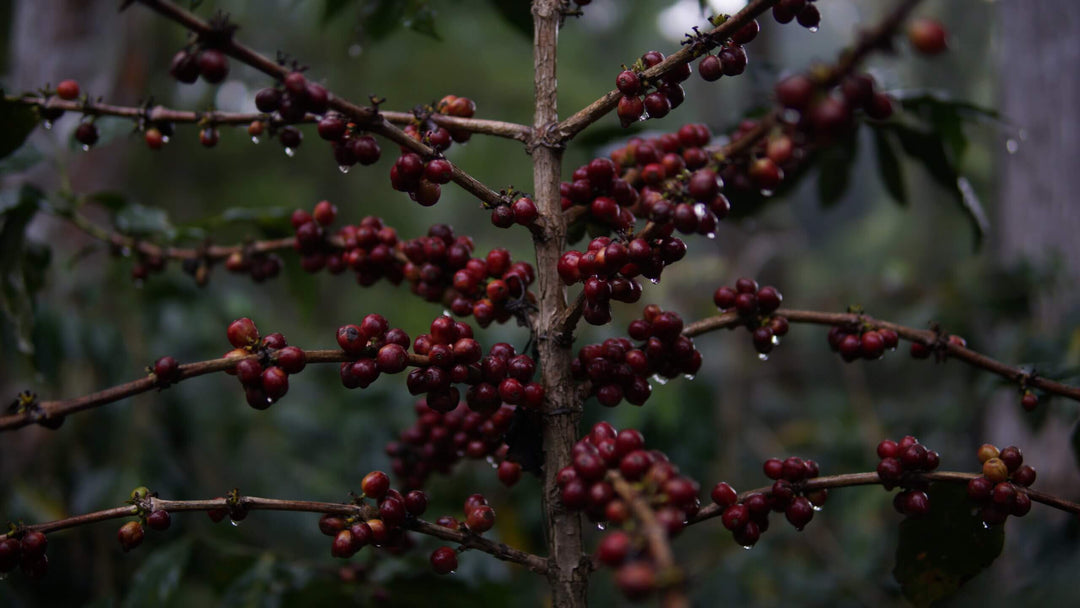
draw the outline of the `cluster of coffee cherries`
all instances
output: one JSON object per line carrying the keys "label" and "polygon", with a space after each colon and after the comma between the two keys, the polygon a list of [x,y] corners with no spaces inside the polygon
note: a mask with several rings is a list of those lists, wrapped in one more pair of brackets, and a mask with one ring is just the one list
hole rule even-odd
{"label": "cluster of coffee cherries", "polygon": [[752,547],[769,528],[769,512],[783,512],[788,522],[800,531],[812,520],[814,512],[822,507],[829,493],[824,489],[807,491],[803,485],[806,481],[819,476],[819,467],[815,461],[794,457],[784,459],[772,458],[765,461],[763,468],[765,475],[775,481],[768,492],[755,492],[740,499],[730,484],[723,482],[716,484],[711,492],[711,499],[722,509],[721,518],[722,524],[733,533],[734,541],[744,547]]}
{"label": "cluster of coffee cherries", "polygon": [[593,426],[589,434],[576,443],[572,451],[572,463],[559,471],[557,478],[562,503],[570,510],[583,511],[594,522],[606,522],[618,525],[625,524],[632,516],[626,501],[617,495],[612,484],[606,477],[609,471],[615,471],[638,491],[655,510],[657,519],[669,535],[674,536],[684,528],[687,518],[696,514],[700,506],[698,482],[681,474],[663,453],[656,450],[646,450],[643,435],[635,429],[616,430],[610,423],[600,422]]}
{"label": "cluster of coffee cherries", "polygon": [[201,76],[208,84],[218,84],[225,80],[229,72],[229,59],[220,49],[205,46],[201,48],[186,48],[179,51],[172,58],[169,70],[170,75],[179,82],[186,84],[192,84]]}
{"label": "cluster of coffee cherries", "polygon": [[[615,407],[624,399],[634,405],[643,405],[651,395],[651,386],[647,378],[656,377],[660,383],[679,376],[693,376],[701,367],[702,359],[691,338],[682,335],[683,321],[677,313],[662,310],[656,304],[644,307],[643,317],[632,321],[628,327],[629,338],[610,338],[599,344],[592,344],[582,347],[572,363],[572,375],[578,381],[590,381],[590,394],[595,395],[599,403],[608,407]],[[636,347],[631,339],[638,341]]]}
{"label": "cluster of coffee cherries", "polygon": [[[315,115],[326,115],[329,109],[330,95],[323,85],[310,81],[300,70],[294,70],[286,75],[279,86],[264,88],[256,93],[255,102],[257,109],[261,112],[275,115],[277,120],[269,120],[272,129],[279,123],[290,125],[277,129],[277,136],[287,153],[290,157],[302,143],[303,133],[291,123],[298,123],[304,120],[308,113]],[[248,131],[253,138],[257,138],[267,127],[265,121],[257,121],[249,125]],[[376,161],[378,155],[376,146]]]}
{"label": "cluster of coffee cherries", "polygon": [[624,527],[606,534],[598,545],[596,556],[600,563],[616,569],[615,578],[620,590],[630,599],[640,599],[652,593],[657,582],[657,565],[637,527],[630,525],[631,511],[625,499],[617,494],[612,483],[607,478],[609,471],[618,473],[654,510],[656,520],[668,536],[674,537],[685,528],[687,518],[696,514],[700,507],[698,482],[684,475],[659,451],[646,449],[643,435],[635,429],[617,430],[606,421],[593,426],[590,433],[574,445],[571,464],[559,471],[557,478],[562,502],[567,508],[575,511],[583,510],[591,520]]}
{"label": "cluster of coffee cherries", "polygon": [[504,404],[491,411],[474,411],[462,402],[446,413],[428,407],[427,401],[422,399],[415,404],[416,422],[399,433],[398,439],[387,444],[384,451],[391,459],[392,472],[408,488],[421,488],[432,473],[448,475],[456,464],[465,458],[476,460],[487,459],[497,464],[497,477],[505,486],[513,486],[521,479],[522,466],[507,457],[509,447],[506,442],[506,436],[514,419],[516,407]]}
{"label": "cluster of coffee cherries", "polygon": [[680,83],[688,79],[693,71],[689,63],[680,63],[665,72],[655,84],[647,81],[640,76],[641,72],[662,62],[665,58],[664,54],[656,50],[646,52],[631,69],[625,69],[616,77],[616,87],[623,96],[619,101],[617,107],[617,114],[624,128],[644,118],[662,118],[685,101],[685,93]]}
{"label": "cluster of coffee cherries", "polygon": [[735,32],[720,48],[715,55],[705,53],[698,65],[698,72],[702,79],[710,82],[715,81],[724,76],[737,76],[744,72],[748,62],[748,58],[743,45],[748,43],[756,37],[760,30],[760,26],[756,20],[752,20]]}
{"label": "cluster of coffee cherries", "polygon": [[930,508],[929,498],[926,492],[930,482],[913,477],[908,474],[929,472],[938,468],[940,462],[938,452],[925,448],[915,437],[908,435],[897,442],[889,439],[881,441],[877,447],[877,453],[880,459],[876,470],[884,488],[888,491],[898,486],[904,489],[894,497],[893,505],[898,512],[909,517],[915,517],[927,514]]}
{"label": "cluster of coffee cherries", "polygon": [[0,541],[0,577],[18,568],[29,579],[37,579],[43,577],[48,572],[48,559],[46,553],[48,542],[45,534],[35,530],[9,533]]}
{"label": "cluster of coffee cherries", "polygon": [[535,202],[530,197],[519,197],[510,204],[498,205],[493,208],[491,214],[491,221],[494,226],[501,228],[508,228],[516,224],[528,227],[535,223],[539,215]]}
{"label": "cluster of coffee cherries", "polygon": [[[910,355],[916,359],[926,359],[935,354],[939,361],[944,358],[946,352],[944,348],[939,348],[940,344],[938,342],[927,344],[921,342],[913,341],[910,348]],[[939,338],[949,345],[963,348],[967,347],[966,339],[958,335],[952,334]]]}
{"label": "cluster of coffee cherries", "polygon": [[980,516],[986,524],[1002,524],[1010,514],[1019,517],[1027,514],[1031,507],[1031,499],[1024,489],[1032,485],[1036,478],[1036,470],[1029,465],[1024,465],[1022,452],[1019,447],[1009,446],[999,450],[995,445],[985,444],[978,449],[977,455],[982,465],[982,475],[969,481],[967,490],[970,498],[981,506]]}
{"label": "cluster of coffee cherries", "polygon": [[[225,269],[234,274],[245,274],[258,284],[270,279],[276,278],[280,273],[284,265],[281,257],[273,253],[236,251],[225,259]],[[192,258],[184,259],[183,267],[185,272],[194,276],[200,285],[204,284],[208,278],[207,265],[202,261]]]}
{"label": "cluster of coffee cherries", "polygon": [[854,326],[834,326],[828,331],[827,338],[830,347],[834,352],[838,352],[844,361],[851,362],[858,359],[875,360],[881,358],[887,350],[895,350],[899,339],[897,332],[891,329]]}
{"label": "cluster of coffee cherries", "polygon": [[381,155],[381,148],[373,137],[360,131],[355,123],[349,121],[345,116],[335,112],[328,112],[317,122],[317,134],[324,140],[330,142],[333,156],[341,172],[347,172],[354,165],[359,164],[365,166],[371,165],[377,162]]}
{"label": "cluster of coffee cherries", "polygon": [[[465,522],[460,522],[452,516],[442,516],[436,520],[435,524],[454,530],[464,530],[479,535],[489,530],[494,526],[496,518],[494,510],[482,494],[473,494],[468,497],[464,504]],[[458,563],[457,553],[462,549],[456,550],[447,546],[443,546],[434,550],[430,556],[430,563],[434,571],[438,574],[449,574],[456,570]]]}
{"label": "cluster of coffee cherries", "polygon": [[[319,528],[322,533],[333,538],[331,546],[331,556],[346,559],[351,557],[364,547],[370,545],[393,551],[405,550],[412,542],[404,532],[408,521],[423,514],[427,507],[429,497],[419,489],[403,493],[390,487],[390,478],[383,471],[373,471],[365,475],[361,483],[362,496],[357,498],[356,503],[361,509],[359,514],[348,516],[325,514],[319,519]],[[365,503],[363,499],[371,499],[375,505]]]}
{"label": "cluster of coffee cherries", "polygon": [[399,328],[391,328],[386,318],[376,312],[365,316],[359,324],[350,324],[339,327],[336,333],[337,343],[346,354],[357,359],[343,362],[340,367],[340,377],[343,385],[347,388],[365,388],[375,381],[382,373],[395,374],[404,371],[410,362],[408,351],[410,339],[407,333]]}
{"label": "cluster of coffee cherries", "polygon": [[755,349],[764,358],[779,343],[779,339],[788,333],[789,325],[786,317],[772,314],[780,307],[783,297],[775,287],[769,286],[759,287],[757,281],[744,277],[736,280],[734,287],[721,286],[713,294],[714,304],[722,311],[734,310],[751,333]]}
{"label": "cluster of coffee cherries", "polygon": [[228,326],[227,337],[234,349],[225,354],[225,358],[243,358],[232,368],[225,371],[231,375],[236,375],[244,388],[246,401],[253,409],[264,410],[285,395],[288,390],[288,375],[301,372],[306,367],[306,354],[301,348],[288,346],[285,337],[279,333],[272,333],[262,337],[253,321],[246,317],[234,321]]}
{"label": "cluster of coffee cherries", "polygon": [[802,26],[815,32],[820,24],[820,12],[814,4],[815,0],[780,0],[772,9],[773,18],[779,23],[785,24],[795,20]]}
{"label": "cluster of coffee cherries", "polygon": [[467,236],[456,236],[452,228],[443,223],[431,226],[426,236],[413,239],[402,245],[402,252],[407,261],[402,269],[414,293],[430,302],[443,302],[453,314],[461,317],[474,316],[479,327],[488,327],[493,321],[503,323],[510,319],[516,310],[525,311],[516,307],[531,298],[527,288],[536,280],[534,268],[525,261],[513,261],[508,250],[501,248],[492,249],[485,257],[471,258],[474,247],[473,240]]}
{"label": "cluster of coffee cherries", "polygon": [[[641,284],[634,278],[641,274],[644,266],[651,275],[658,276],[665,263],[671,263],[685,255],[685,245],[677,239],[657,239],[652,243],[640,238],[634,239],[627,245],[606,237],[597,237],[591,241],[584,253],[574,250],[563,253],[557,265],[557,270],[564,283],[568,285],[583,283],[584,306],[582,314],[587,322],[594,325],[603,325],[611,321],[611,300],[629,303],[637,302],[642,294]],[[654,264],[654,254],[658,258]]]}
{"label": "cluster of coffee cherries", "polygon": [[132,491],[129,502],[139,506],[139,519],[126,522],[118,529],[117,536],[118,541],[125,553],[137,547],[143,542],[146,527],[156,531],[165,531],[171,526],[171,516],[169,512],[161,509],[145,512],[142,508],[142,502],[154,495],[145,487],[139,487]]}
{"label": "cluster of coffee cherries", "polygon": [[[442,155],[455,141],[462,142],[467,141],[470,136],[469,132],[444,128],[425,120],[418,124],[408,125],[403,131],[412,138],[431,147],[439,156],[426,160],[418,154],[405,147],[401,147],[401,154],[391,168],[390,177],[392,187],[396,190],[408,193],[411,199],[423,206],[431,206],[437,203],[441,196],[441,185],[451,182],[453,167]],[[450,95],[443,98],[435,107],[436,112],[464,118],[471,118],[475,112],[475,103],[468,98]]]}

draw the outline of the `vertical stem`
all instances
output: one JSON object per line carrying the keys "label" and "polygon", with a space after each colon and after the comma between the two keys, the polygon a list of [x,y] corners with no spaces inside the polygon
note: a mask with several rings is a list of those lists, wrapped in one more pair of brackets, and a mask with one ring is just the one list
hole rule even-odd
{"label": "vertical stem", "polygon": [[542,144],[546,130],[557,123],[557,38],[560,16],[560,0],[533,0],[534,27],[535,141],[539,143],[533,151],[534,179],[534,194],[544,230],[534,232],[539,290],[539,312],[536,326],[540,361],[546,397],[543,415],[544,476],[542,497],[549,550],[549,580],[554,608],[577,608],[586,606],[587,572],[583,559],[580,515],[566,511],[560,502],[556,476],[560,469],[569,464],[580,421],[581,404],[576,400],[570,371],[571,353],[569,346],[560,341],[555,330],[558,320],[567,307],[565,288],[557,272],[558,259],[565,246],[566,228],[560,204],[561,150]]}

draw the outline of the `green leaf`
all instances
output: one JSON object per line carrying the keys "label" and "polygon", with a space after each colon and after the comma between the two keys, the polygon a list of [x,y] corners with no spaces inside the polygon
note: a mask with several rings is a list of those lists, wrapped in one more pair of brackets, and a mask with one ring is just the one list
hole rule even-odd
{"label": "green leaf", "polygon": [[361,27],[365,35],[373,41],[379,41],[384,39],[401,25],[405,15],[405,3],[398,0],[370,0],[364,6],[361,21]]}
{"label": "green leaf", "polygon": [[34,145],[27,145],[21,147],[12,154],[0,161],[0,175],[25,171],[33,167],[42,161],[45,157]]}
{"label": "green leaf", "polygon": [[507,23],[518,33],[531,40],[533,36],[533,21],[529,2],[522,1],[490,0],[490,2]]}
{"label": "green leaf", "polygon": [[437,12],[426,2],[424,2],[408,13],[405,18],[404,23],[407,28],[411,30],[439,41],[442,40],[435,27]]}
{"label": "green leaf", "polygon": [[822,204],[826,207],[832,206],[841,199],[849,187],[851,170],[857,154],[857,132],[853,131],[848,137],[830,146],[819,155],[819,162],[818,191]]}
{"label": "green leaf", "polygon": [[133,577],[131,586],[122,604],[122,608],[135,608],[147,605],[165,606],[177,588],[188,563],[192,550],[192,543],[190,539],[183,539],[162,547],[147,555]]}
{"label": "green leaf", "polygon": [[26,354],[32,354],[34,349],[32,340],[33,318],[32,291],[27,284],[28,268],[25,241],[25,229],[39,209],[45,194],[34,186],[24,185],[19,191],[17,197],[11,197],[7,200],[0,200],[0,208],[3,225],[0,229],[0,307],[14,327],[19,350]]}
{"label": "green leaf", "polygon": [[906,112],[919,118],[927,123],[928,128],[939,135],[957,161],[962,158],[967,148],[968,140],[962,129],[966,123],[987,122],[998,124],[1003,122],[998,112],[966,101],[957,100],[937,92],[916,91],[898,93],[901,105]]}
{"label": "green leaf", "polygon": [[171,223],[165,211],[159,208],[149,207],[131,201],[121,193],[104,191],[87,196],[88,200],[99,204],[110,211],[111,221],[118,231],[126,235],[144,238],[154,236],[163,238],[169,241],[175,240],[177,236],[177,230]]}
{"label": "green leaf", "polygon": [[36,127],[39,121],[39,117],[32,107],[27,105],[8,101],[3,95],[3,91],[0,91],[0,158],[5,158],[21,147],[24,141]]}
{"label": "green leaf", "polygon": [[899,159],[887,132],[875,128],[871,130],[874,136],[878,172],[884,186],[890,197],[902,206],[908,203],[902,168]]}
{"label": "green leaf", "polygon": [[179,228],[183,231],[192,231],[196,230],[209,231],[232,225],[256,225],[267,237],[286,236],[291,235],[294,231],[290,222],[291,210],[285,207],[252,208],[242,207],[234,207],[226,209],[217,215],[206,217],[196,221],[185,224]]}
{"label": "green leaf", "polygon": [[985,526],[978,514],[978,509],[968,499],[965,485],[959,484],[936,484],[928,490],[931,512],[922,518],[908,518],[901,523],[894,575],[907,599],[920,608],[927,607],[956,593],[959,588],[992,563],[1000,555],[1004,541],[1004,525]]}

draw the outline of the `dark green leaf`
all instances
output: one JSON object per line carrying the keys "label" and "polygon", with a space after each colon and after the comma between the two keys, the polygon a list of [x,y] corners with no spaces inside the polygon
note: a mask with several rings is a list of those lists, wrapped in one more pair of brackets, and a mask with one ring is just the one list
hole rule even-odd
{"label": "dark green leaf", "polygon": [[184,231],[209,231],[232,225],[256,225],[266,236],[286,236],[294,233],[290,221],[292,210],[283,207],[255,208],[235,207],[226,209],[222,213],[185,224],[179,230]]}
{"label": "dark green leaf", "polygon": [[436,18],[436,11],[426,2],[425,1],[407,14],[404,22],[406,27],[416,32],[440,41],[442,40],[435,28]]}
{"label": "dark green leaf", "polygon": [[44,155],[33,145],[27,145],[21,147],[12,154],[0,161],[0,175],[11,173],[21,172],[31,168],[36,165],[44,159]]}
{"label": "dark green leaf", "polygon": [[920,608],[927,607],[954,594],[964,584],[992,563],[1001,552],[1004,541],[1004,525],[985,526],[978,515],[977,508],[968,499],[965,485],[956,484],[936,484],[928,491],[931,510],[925,517],[905,519],[901,524],[894,575],[907,599]]}
{"label": "dark green leaf", "polygon": [[899,159],[887,133],[875,128],[873,132],[876,150],[877,165],[879,174],[888,194],[900,205],[906,205],[908,201],[902,169]]}
{"label": "dark green leaf", "polygon": [[533,21],[529,2],[522,1],[490,0],[490,2],[507,23],[516,31],[531,40],[533,36]]}
{"label": "dark green leaf", "polygon": [[899,97],[902,106],[906,112],[919,118],[926,123],[928,128],[938,134],[951,153],[954,160],[958,162],[967,150],[968,140],[963,130],[965,123],[982,122],[991,122],[997,124],[1002,122],[1000,115],[994,110],[977,105],[970,102],[957,100],[936,92],[916,91],[918,92],[901,93]]}
{"label": "dark green leaf", "polygon": [[366,37],[374,41],[378,41],[384,39],[402,24],[405,13],[405,2],[398,0],[370,0],[365,3],[361,20],[361,27]]}
{"label": "dark green leaf", "polygon": [[32,107],[22,104],[9,101],[2,96],[4,92],[0,91],[0,158],[6,157],[22,146],[23,142],[36,127],[40,118]]}
{"label": "dark green leaf", "polygon": [[819,155],[819,164],[818,190],[822,205],[828,207],[838,202],[847,191],[850,181],[851,170],[857,153],[857,133],[853,131],[850,136],[829,147]]}
{"label": "dark green leaf", "polygon": [[147,605],[165,606],[177,588],[190,557],[192,549],[191,539],[183,539],[161,547],[147,555],[133,577],[131,586],[122,604],[122,608],[135,608]]}
{"label": "dark green leaf", "polygon": [[87,200],[97,203],[109,210],[113,224],[119,232],[127,235],[139,237],[160,237],[170,241],[175,240],[177,236],[177,230],[171,223],[166,213],[161,209],[145,206],[131,201],[122,194],[117,192],[103,191],[88,196]]}
{"label": "dark green leaf", "polygon": [[324,25],[334,19],[346,6],[350,4],[352,0],[326,0],[321,18],[321,23]]}
{"label": "dark green leaf", "polygon": [[39,209],[45,195],[35,187],[25,184],[20,190],[16,198],[0,201],[3,225],[0,229],[0,304],[6,317],[14,325],[19,351],[32,355],[33,345],[31,338],[33,326],[32,292],[27,285],[27,260],[25,242],[25,229]]}

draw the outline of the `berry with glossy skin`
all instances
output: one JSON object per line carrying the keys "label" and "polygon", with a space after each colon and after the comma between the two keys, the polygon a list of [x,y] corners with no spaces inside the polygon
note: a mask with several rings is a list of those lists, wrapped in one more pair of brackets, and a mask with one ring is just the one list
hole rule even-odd
{"label": "berry with glossy skin", "polygon": [[514,222],[523,226],[528,226],[534,223],[538,216],[538,211],[536,206],[532,199],[523,197],[518,199],[512,203],[511,208],[513,215]]}
{"label": "berry with glossy skin", "polygon": [[481,505],[474,508],[467,513],[466,524],[472,532],[482,533],[491,529],[495,523],[495,511],[489,506],[485,505]]}
{"label": "berry with glossy skin", "polygon": [[0,573],[6,573],[15,569],[19,564],[20,545],[19,541],[13,538],[7,538],[0,542]]}
{"label": "berry with glossy skin", "polygon": [[934,19],[926,18],[920,18],[911,22],[907,30],[908,39],[911,44],[918,52],[929,55],[939,54],[947,50],[947,34],[943,25]]}
{"label": "berry with glossy skin", "polygon": [[46,551],[48,543],[47,538],[44,533],[37,531],[30,531],[23,535],[20,541],[20,550],[23,555],[33,557],[43,556]]}
{"label": "berry with glossy skin", "polygon": [[181,50],[175,54],[171,62],[169,73],[178,81],[182,83],[189,84],[194,83],[198,78],[200,72],[196,56],[190,53],[185,50]]}
{"label": "berry with glossy skin", "polygon": [[56,93],[59,98],[66,100],[73,100],[77,99],[80,93],[80,88],[78,82],[74,80],[68,79],[58,83],[56,87]]}
{"label": "berry with glossy skin", "polygon": [[813,506],[808,498],[802,496],[798,496],[789,504],[785,510],[785,515],[787,519],[796,529],[801,531],[813,518],[814,511]]}
{"label": "berry with glossy skin", "polygon": [[434,571],[438,574],[449,574],[458,568],[458,560],[456,551],[452,547],[442,546],[433,551],[430,557],[430,562]]}
{"label": "berry with glossy skin", "polygon": [[146,519],[147,526],[154,530],[161,531],[168,529],[171,524],[171,516],[169,512],[164,510],[159,509],[149,514]]}
{"label": "berry with glossy skin", "polygon": [[641,91],[641,84],[640,77],[633,70],[625,70],[616,77],[616,86],[618,90],[626,96],[633,96],[638,95]]}
{"label": "berry with glossy skin", "polygon": [[153,370],[159,384],[166,386],[179,379],[179,365],[173,357],[169,356],[159,358],[155,363]]}
{"label": "berry with glossy skin", "polygon": [[1037,396],[1033,393],[1027,390],[1022,396],[1021,400],[1021,404],[1024,410],[1029,412],[1034,410],[1038,405],[1039,401]]}
{"label": "berry with glossy skin", "polygon": [[122,526],[118,531],[117,537],[120,544],[125,552],[137,547],[142,541],[144,537],[144,530],[142,524],[138,521],[129,521]]}
{"label": "berry with glossy skin", "polygon": [[96,125],[91,122],[83,122],[75,129],[74,137],[77,141],[87,147],[91,147],[96,144],[99,138],[99,133]]}
{"label": "berry with glossy skin", "polygon": [[204,49],[198,55],[197,62],[199,71],[203,79],[212,84],[217,84],[223,81],[227,77],[229,70],[229,64],[228,57],[223,53],[216,49]]}
{"label": "berry with glossy skin", "polygon": [[367,474],[362,480],[361,487],[363,494],[368,497],[378,500],[382,499],[387,493],[390,488],[390,480],[386,473],[379,471],[374,471]]}
{"label": "berry with glossy skin", "polygon": [[616,530],[604,536],[601,540],[596,551],[596,558],[602,563],[610,567],[615,567],[621,565],[628,557],[632,548],[632,541],[629,534],[621,530]]}
{"label": "berry with glossy skin", "polygon": [[623,127],[627,127],[637,121],[643,116],[645,109],[642,99],[636,96],[624,96],[619,101],[617,107],[617,114]]}
{"label": "berry with glossy skin", "polygon": [[210,127],[206,127],[200,131],[199,140],[200,138],[200,144],[208,148],[215,147],[219,140],[219,134],[216,128]]}

